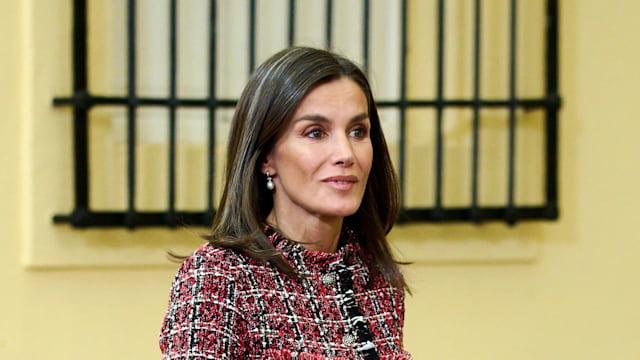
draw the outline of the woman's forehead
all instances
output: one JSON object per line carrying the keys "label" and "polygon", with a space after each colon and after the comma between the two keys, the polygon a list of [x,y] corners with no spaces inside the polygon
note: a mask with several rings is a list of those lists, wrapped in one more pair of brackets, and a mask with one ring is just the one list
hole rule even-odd
{"label": "woman's forehead", "polygon": [[368,103],[367,98],[364,92],[358,84],[349,78],[342,78],[320,85],[309,92],[298,105],[291,116],[291,120],[295,121],[301,117],[307,116],[309,117],[318,116],[335,115],[339,114],[343,115],[358,116],[362,113],[368,114]]}

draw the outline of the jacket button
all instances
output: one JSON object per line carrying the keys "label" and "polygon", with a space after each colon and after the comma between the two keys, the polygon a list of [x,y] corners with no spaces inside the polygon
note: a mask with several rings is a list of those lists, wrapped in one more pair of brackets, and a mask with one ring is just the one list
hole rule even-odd
{"label": "jacket button", "polygon": [[351,334],[345,334],[343,338],[343,344],[347,346],[352,346],[356,341],[355,337]]}
{"label": "jacket button", "polygon": [[327,286],[334,286],[336,281],[335,276],[336,278],[335,274],[327,273],[329,274],[324,274],[321,276],[321,280],[324,285]]}

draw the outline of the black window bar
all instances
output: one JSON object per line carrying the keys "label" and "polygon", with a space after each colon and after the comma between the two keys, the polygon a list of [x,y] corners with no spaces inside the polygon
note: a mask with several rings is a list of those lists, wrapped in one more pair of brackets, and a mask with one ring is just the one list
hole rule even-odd
{"label": "black window bar", "polygon": [[[163,226],[174,227],[180,224],[209,226],[215,213],[214,202],[215,116],[217,109],[234,108],[238,100],[218,98],[216,92],[216,22],[218,17],[216,1],[210,1],[209,26],[209,57],[208,96],[204,98],[179,98],[176,92],[177,69],[176,0],[170,0],[169,93],[168,98],[136,96],[136,0],[128,0],[127,96],[103,96],[91,93],[88,85],[87,30],[87,0],[73,0],[73,95],[69,97],[56,97],[52,103],[56,106],[71,106],[73,110],[74,188],[74,210],[69,214],[54,216],[54,223],[68,223],[75,227],[118,227]],[[405,188],[406,170],[405,158],[406,114],[408,109],[429,108],[435,109],[436,118],[435,187],[435,204],[431,207],[408,207],[403,204],[398,222],[439,222],[452,221],[480,223],[486,221],[503,221],[511,225],[524,220],[553,220],[558,218],[558,113],[560,106],[560,97],[558,93],[558,0],[546,0],[545,21],[545,95],[539,98],[519,98],[516,93],[517,0],[510,0],[509,24],[509,97],[503,100],[483,99],[480,94],[481,0],[475,0],[472,74],[473,94],[471,99],[453,99],[444,97],[445,33],[445,0],[437,1],[437,90],[435,99],[408,99],[407,94],[407,0],[401,0],[401,41],[400,82],[399,99],[378,101],[378,108],[399,109],[399,157],[397,166],[401,183],[401,188]],[[92,211],[89,201],[88,116],[90,109],[99,106],[119,106],[127,109],[128,156],[127,165],[127,208],[122,211]],[[137,211],[135,202],[136,112],[142,105],[168,108],[169,126],[168,202],[166,211]],[[176,182],[175,152],[176,142],[176,112],[177,108],[202,108],[208,110],[208,156],[207,207],[201,211],[178,211],[175,204]],[[537,206],[518,206],[514,200],[515,178],[516,112],[518,108],[527,110],[540,109],[544,111],[545,137],[545,194],[544,204]],[[482,206],[478,200],[480,109],[499,108],[508,109],[508,161],[507,200],[505,206]],[[466,207],[450,207],[443,205],[443,112],[450,108],[470,108],[472,112],[471,203]],[[364,69],[369,68],[371,6],[369,0],[363,0],[362,47]],[[248,55],[250,71],[256,67],[256,0],[249,0],[249,38]],[[325,46],[332,49],[333,0],[326,0],[326,23]],[[294,45],[296,0],[289,0],[288,45]]]}

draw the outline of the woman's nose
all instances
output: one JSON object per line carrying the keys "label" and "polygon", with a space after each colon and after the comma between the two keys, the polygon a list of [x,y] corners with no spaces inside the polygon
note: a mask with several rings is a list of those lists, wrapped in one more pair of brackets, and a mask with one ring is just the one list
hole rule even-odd
{"label": "woman's nose", "polygon": [[347,136],[337,136],[334,142],[333,150],[334,154],[334,159],[333,163],[337,165],[348,166],[354,165],[355,158],[354,151],[352,145]]}

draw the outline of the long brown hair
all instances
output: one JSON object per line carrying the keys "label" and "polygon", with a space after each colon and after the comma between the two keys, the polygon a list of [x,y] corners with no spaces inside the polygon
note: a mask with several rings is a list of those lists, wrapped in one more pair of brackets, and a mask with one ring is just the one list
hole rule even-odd
{"label": "long brown hair", "polygon": [[354,214],[345,218],[344,223],[357,233],[360,247],[370,255],[363,257],[372,271],[371,280],[381,273],[390,284],[403,290],[408,287],[390,251],[386,236],[395,222],[400,204],[400,194],[398,180],[392,165],[369,83],[364,74],[354,63],[343,57],[324,50],[302,47],[292,47],[279,52],[267,60],[254,72],[239,99],[232,122],[228,146],[224,188],[220,204],[214,219],[211,234],[204,237],[214,245],[236,249],[263,263],[270,263],[286,274],[297,277],[295,271],[274,248],[263,232],[263,225],[273,206],[273,196],[265,186],[266,179],[260,170],[261,163],[271,150],[299,104],[308,93],[319,85],[344,77],[351,79],[360,86],[367,99],[371,127],[370,134],[373,150],[373,163],[360,207]]}

